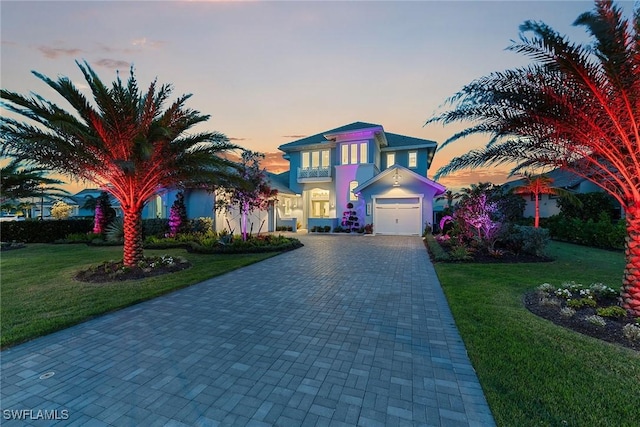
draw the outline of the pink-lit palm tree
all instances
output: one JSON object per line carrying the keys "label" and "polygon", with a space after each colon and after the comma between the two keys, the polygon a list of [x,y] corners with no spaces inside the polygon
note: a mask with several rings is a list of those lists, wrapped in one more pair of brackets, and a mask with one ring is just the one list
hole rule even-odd
{"label": "pink-lit palm tree", "polygon": [[472,123],[468,128],[454,135],[441,145],[439,150],[452,142],[473,134],[487,134],[490,138],[486,146],[456,158],[437,172],[438,177],[464,168],[515,163],[512,174],[527,170],[560,167],[597,184],[614,197],[625,210],[627,224],[626,263],[621,294],[621,305],[640,317],[640,7],[635,5],[632,20],[625,19],[620,8],[609,1],[596,1],[594,10],[578,17],[575,24],[586,28],[592,39],[590,46],[573,43],[543,23],[527,21],[521,26],[522,38],[509,49],[529,56],[534,62],[529,66],[490,74],[469,84],[448,100],[453,109],[437,115],[426,122],[453,123],[463,121]]}
{"label": "pink-lit palm tree", "polygon": [[525,195],[531,195],[534,199],[535,212],[534,215],[534,227],[539,229],[540,207],[540,196],[543,194],[554,195],[562,197],[572,198],[572,194],[567,190],[553,186],[554,179],[544,174],[534,176],[529,173],[524,173],[523,178],[525,182],[521,185],[515,187],[511,190],[514,194]]}
{"label": "pink-lit palm tree", "polygon": [[172,85],[158,85],[153,81],[146,92],[140,91],[132,68],[126,84],[118,77],[111,87],[106,86],[88,64],[77,62],[92,93],[93,103],[89,102],[68,77],[60,77],[56,81],[36,72],[32,73],[62,96],[73,108],[71,113],[38,95],[24,96],[4,89],[0,91],[3,108],[30,120],[25,123],[6,116],[0,118],[0,154],[12,156],[40,167],[66,174],[101,185],[119,201],[124,215],[124,265],[135,266],[143,257],[142,222],[141,216],[144,205],[159,189],[175,186],[200,185],[209,187],[225,180],[231,163],[218,156],[225,150],[235,148],[222,133],[214,132],[186,133],[193,127],[208,120],[208,116],[184,106],[190,95],[182,95],[164,109],[172,91]]}

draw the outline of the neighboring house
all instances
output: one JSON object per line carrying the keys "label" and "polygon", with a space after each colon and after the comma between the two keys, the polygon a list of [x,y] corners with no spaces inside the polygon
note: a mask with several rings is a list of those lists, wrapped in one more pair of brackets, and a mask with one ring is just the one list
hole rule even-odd
{"label": "neighboring house", "polygon": [[288,180],[288,187],[292,193],[280,196],[276,214],[276,223],[286,225],[299,222],[303,228],[311,229],[315,226],[351,226],[360,227],[372,223],[374,233],[408,235],[421,234],[425,224],[433,222],[433,197],[445,191],[445,187],[427,178],[427,172],[437,146],[436,142],[386,132],[381,125],[360,122],[356,122],[281,145],[279,148],[290,163],[290,171],[280,177]]}
{"label": "neighboring house", "polygon": [[[552,187],[561,188],[577,194],[581,193],[604,192],[604,190],[592,182],[571,172],[559,168],[543,174],[553,179]],[[547,218],[560,213],[560,209],[557,204],[558,196],[547,194],[539,194],[540,206],[540,218]],[[533,194],[522,195],[526,202],[524,213],[524,217],[534,217],[535,213],[535,200]],[[527,182],[523,179],[506,182],[502,187],[509,189],[523,185]],[[618,209],[620,204],[614,202]]]}

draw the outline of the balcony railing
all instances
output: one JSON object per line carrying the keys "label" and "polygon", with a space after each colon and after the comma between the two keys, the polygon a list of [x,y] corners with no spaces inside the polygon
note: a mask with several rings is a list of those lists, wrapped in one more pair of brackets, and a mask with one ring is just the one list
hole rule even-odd
{"label": "balcony railing", "polygon": [[298,168],[298,176],[297,174],[298,179],[312,179],[319,178],[324,179],[331,178],[331,167],[314,167],[310,168]]}

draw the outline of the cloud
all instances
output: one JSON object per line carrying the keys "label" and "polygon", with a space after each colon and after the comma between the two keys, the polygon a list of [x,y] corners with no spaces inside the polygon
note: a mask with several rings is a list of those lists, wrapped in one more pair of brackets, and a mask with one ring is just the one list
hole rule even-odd
{"label": "cloud", "polygon": [[104,58],[94,62],[96,65],[105,68],[112,69],[116,69],[125,68],[127,69],[131,67],[131,63],[127,61]]}
{"label": "cloud", "polygon": [[283,153],[281,152],[270,152],[265,154],[265,159],[261,163],[262,167],[273,173],[280,173],[289,170],[289,162],[282,157]]}
{"label": "cloud", "polygon": [[292,135],[284,135],[281,137],[285,138],[298,139],[306,137],[307,135],[299,134],[301,135],[294,134]]}
{"label": "cloud", "polygon": [[79,56],[83,51],[77,48],[55,48],[47,46],[40,46],[36,48],[47,58],[51,59],[55,59],[61,56]]}
{"label": "cloud", "polygon": [[131,45],[141,48],[158,48],[162,47],[167,44],[165,43],[167,42],[156,40],[150,40],[145,37],[135,39],[131,41]]}
{"label": "cloud", "polygon": [[247,138],[232,137],[228,137],[229,141],[245,141]]}
{"label": "cloud", "polygon": [[465,187],[482,182],[490,182],[494,184],[501,184],[509,180],[508,176],[508,170],[503,170],[495,168],[488,169],[479,169],[460,171],[448,176],[443,177],[438,180],[440,183],[452,189]]}

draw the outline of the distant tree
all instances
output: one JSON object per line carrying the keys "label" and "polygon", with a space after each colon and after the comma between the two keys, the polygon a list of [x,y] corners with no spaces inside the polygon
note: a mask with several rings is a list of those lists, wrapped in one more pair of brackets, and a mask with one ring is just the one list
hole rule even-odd
{"label": "distant tree", "polygon": [[42,168],[24,166],[19,159],[12,159],[9,163],[0,169],[0,204],[3,210],[16,209],[22,208],[32,204],[28,199],[36,199],[68,196],[68,192],[56,186],[65,183],[61,180],[49,178],[44,175],[48,172]]}
{"label": "distant tree", "polygon": [[455,134],[439,146],[439,151],[453,142],[475,134],[489,135],[489,141],[484,148],[472,150],[454,159],[436,173],[436,178],[466,168],[505,164],[515,164],[511,172],[562,168],[595,183],[614,197],[625,211],[628,237],[625,251],[626,265],[622,280],[621,305],[640,317],[640,71],[640,5],[634,4],[632,21],[624,19],[621,9],[611,1],[597,0],[593,11],[582,13],[573,24],[585,27],[592,40],[586,45],[573,43],[544,23],[528,21],[521,26],[520,42],[514,42],[509,49],[529,56],[535,62],[529,66],[495,73],[475,80],[449,99],[452,109],[428,119],[427,123],[471,122],[469,127]]}
{"label": "distant tree", "polygon": [[73,211],[73,207],[62,201],[57,201],[52,205],[51,212],[52,217],[58,220],[64,219],[68,219]]}
{"label": "distant tree", "polygon": [[450,210],[452,209],[454,205],[454,201],[455,201],[461,197],[461,194],[457,192],[453,192],[452,190],[447,190],[446,192],[435,198],[437,201],[444,200],[446,200],[447,204],[446,207]]}
{"label": "distant tree", "polygon": [[179,96],[168,108],[162,109],[172,93],[172,85],[158,85],[154,80],[146,92],[140,90],[132,67],[126,84],[118,77],[111,87],[106,86],[88,64],[77,63],[93,96],[93,106],[68,77],[59,77],[56,81],[36,72],[32,73],[64,98],[73,109],[69,112],[38,95],[25,96],[2,89],[0,93],[4,108],[29,120],[21,122],[4,115],[0,119],[0,155],[8,155],[27,161],[36,166],[75,176],[100,185],[109,184],[106,188],[119,202],[124,215],[124,265],[135,266],[143,257],[142,210],[148,200],[163,188],[198,186],[211,187],[229,182],[229,172],[234,165],[220,156],[223,151],[236,148],[223,134],[215,132],[189,133],[194,126],[203,124],[209,117],[184,106],[190,95]]}
{"label": "distant tree", "polygon": [[510,190],[515,194],[522,195],[531,195],[534,199],[535,210],[534,217],[534,227],[539,228],[540,208],[540,196],[543,194],[555,195],[576,203],[575,199],[571,193],[564,189],[553,186],[554,179],[546,175],[533,175],[529,173],[525,173],[522,175],[525,182],[522,185],[514,187]]}
{"label": "distant tree", "polygon": [[226,209],[234,207],[239,210],[241,217],[241,227],[242,239],[246,241],[248,236],[247,223],[248,215],[254,211],[266,209],[277,198],[277,190],[270,188],[267,178],[266,171],[260,167],[260,161],[264,158],[264,154],[245,150],[242,154],[238,175],[244,186],[236,186],[224,189],[224,196],[220,200],[219,208]]}

